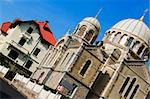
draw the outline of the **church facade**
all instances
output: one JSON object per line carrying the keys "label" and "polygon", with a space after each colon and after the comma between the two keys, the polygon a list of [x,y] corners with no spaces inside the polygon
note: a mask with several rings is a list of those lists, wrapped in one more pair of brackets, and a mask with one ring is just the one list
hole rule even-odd
{"label": "church facade", "polygon": [[98,42],[94,43],[100,31],[100,23],[96,18],[92,17],[88,17],[82,20],[77,26],[74,32],[70,34],[68,33],[59,39],[52,50],[53,53],[46,57],[44,61],[41,65],[41,68],[36,71],[32,78],[36,80],[40,83],[44,84],[53,90],[57,91],[63,95],[72,99],[148,99],[150,91],[150,73],[146,64],[149,58],[150,52],[150,31],[148,27],[144,22],[144,18],[143,16],[139,19],[126,19],[119,22],[113,26],[108,30],[106,32],[102,40]]}

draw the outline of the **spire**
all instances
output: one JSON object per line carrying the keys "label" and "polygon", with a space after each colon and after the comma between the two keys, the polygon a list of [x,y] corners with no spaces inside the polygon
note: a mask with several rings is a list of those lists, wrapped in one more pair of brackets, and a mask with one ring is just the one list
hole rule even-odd
{"label": "spire", "polygon": [[144,18],[147,13],[148,11],[149,13],[149,9],[147,9],[149,8],[145,9],[143,14],[140,19],[140,21],[144,21]]}
{"label": "spire", "polygon": [[69,35],[71,31],[69,28],[68,31],[67,30],[66,35]]}
{"label": "spire", "polygon": [[97,19],[99,15],[102,10],[102,8],[100,8],[95,17]]}

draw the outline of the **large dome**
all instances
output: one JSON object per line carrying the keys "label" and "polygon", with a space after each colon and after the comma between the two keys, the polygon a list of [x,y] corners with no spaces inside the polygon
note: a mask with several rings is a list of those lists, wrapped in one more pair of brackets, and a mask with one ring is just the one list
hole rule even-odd
{"label": "large dome", "polygon": [[114,25],[112,28],[122,30],[127,32],[135,36],[137,36],[143,40],[148,44],[150,40],[150,30],[146,24],[141,20],[131,19],[126,19],[124,20],[123,20]]}
{"label": "large dome", "polygon": [[98,20],[96,18],[92,17],[87,17],[82,20],[85,21],[86,21],[92,24],[96,27],[99,32],[100,30],[100,24]]}

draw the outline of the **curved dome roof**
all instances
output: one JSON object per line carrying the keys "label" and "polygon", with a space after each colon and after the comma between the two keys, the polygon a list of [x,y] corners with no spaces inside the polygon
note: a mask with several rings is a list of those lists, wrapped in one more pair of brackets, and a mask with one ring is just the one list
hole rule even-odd
{"label": "curved dome roof", "polygon": [[100,24],[98,20],[96,18],[92,17],[87,17],[82,20],[85,21],[86,21],[92,24],[96,27],[99,32],[100,30]]}
{"label": "curved dome roof", "polygon": [[143,40],[148,44],[150,40],[150,30],[146,24],[141,20],[131,19],[126,19],[124,20],[123,20],[114,25],[112,28],[121,30],[126,31],[132,34],[137,36]]}

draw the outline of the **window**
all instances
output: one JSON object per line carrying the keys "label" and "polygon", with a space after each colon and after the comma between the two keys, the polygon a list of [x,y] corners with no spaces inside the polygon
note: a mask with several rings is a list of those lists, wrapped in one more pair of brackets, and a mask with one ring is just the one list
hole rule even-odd
{"label": "window", "polygon": [[140,43],[141,42],[137,41],[133,44],[132,48],[134,52],[137,52],[138,48],[138,46]]}
{"label": "window", "polygon": [[147,94],[145,99],[149,99],[150,95],[150,90]]}
{"label": "window", "polygon": [[127,39],[127,35],[125,33],[121,38],[119,42],[121,45],[125,45],[124,44]]}
{"label": "window", "polygon": [[40,50],[39,48],[36,48],[33,54],[36,56],[39,54]]}
{"label": "window", "polygon": [[19,55],[20,54],[15,51],[13,50],[12,49],[8,55],[9,57],[15,60]]}
{"label": "window", "polygon": [[143,59],[146,57],[144,56],[148,56],[148,48],[146,48],[143,53],[142,58]]}
{"label": "window", "polygon": [[115,36],[113,40],[113,42],[118,43],[120,40],[121,36],[121,32],[118,32]]}
{"label": "window", "polygon": [[86,26],[84,25],[80,27],[78,33],[79,36],[82,36],[84,33],[86,29]]}
{"label": "window", "polygon": [[127,77],[120,90],[119,93],[122,94],[129,81],[130,79],[131,78]]}
{"label": "window", "polygon": [[139,56],[144,48],[144,45],[142,45],[137,52],[137,53]]}
{"label": "window", "polygon": [[18,44],[22,46],[25,44],[26,40],[26,39],[22,37],[19,42]]}
{"label": "window", "polygon": [[139,88],[139,85],[136,85],[129,99],[133,99],[136,93]]}
{"label": "window", "polygon": [[125,45],[126,46],[130,46],[132,43],[134,38],[132,37],[130,37],[127,41]]}
{"label": "window", "polygon": [[31,66],[33,62],[30,60],[28,60],[25,66],[25,67],[29,69]]}
{"label": "window", "polygon": [[85,38],[87,41],[90,41],[91,37],[92,38],[94,31],[93,30],[89,30],[88,34],[87,32]]}
{"label": "window", "polygon": [[86,61],[85,65],[83,67],[80,72],[81,76],[82,75],[83,77],[91,63],[91,61],[89,60],[87,61]]}
{"label": "window", "polygon": [[136,80],[136,78],[134,78],[130,84],[125,94],[124,93],[124,97],[127,97],[131,90]]}
{"label": "window", "polygon": [[27,31],[30,35],[31,34],[33,30],[30,26]]}

